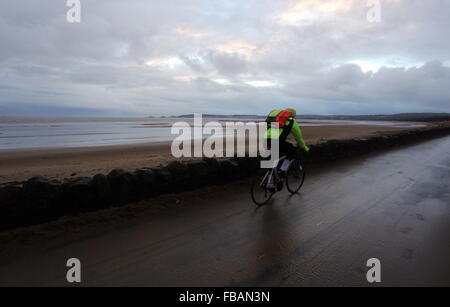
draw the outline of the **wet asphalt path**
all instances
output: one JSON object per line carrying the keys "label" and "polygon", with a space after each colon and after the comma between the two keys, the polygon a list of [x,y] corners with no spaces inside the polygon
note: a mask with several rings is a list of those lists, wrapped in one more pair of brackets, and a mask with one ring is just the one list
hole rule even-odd
{"label": "wet asphalt path", "polygon": [[342,162],[324,165],[310,169],[301,193],[292,196],[285,190],[275,195],[270,203],[258,209],[251,202],[248,182],[223,189],[219,186],[210,195],[199,197],[191,210],[166,213],[143,220],[138,224],[107,233],[78,240],[43,252],[31,253],[6,261],[0,260],[0,285],[67,285],[65,261],[72,257],[80,258],[82,265],[82,285],[200,286],[366,286],[366,261],[370,258],[380,258],[382,285],[406,286],[411,285],[450,285],[450,136],[386,152]]}

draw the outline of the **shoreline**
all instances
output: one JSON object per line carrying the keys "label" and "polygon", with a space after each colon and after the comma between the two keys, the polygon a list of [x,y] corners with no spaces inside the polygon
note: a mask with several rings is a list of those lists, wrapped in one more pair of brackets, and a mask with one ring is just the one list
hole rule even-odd
{"label": "shoreline", "polygon": [[[167,164],[174,160],[184,161],[196,158],[186,158],[176,159],[171,154],[170,148],[171,142],[155,142],[153,143],[141,143],[100,146],[49,148],[14,149],[0,150],[0,185],[11,183],[20,183],[34,176],[42,176],[52,179],[60,179],[83,176],[92,176],[98,173],[108,174],[112,169],[120,168],[129,171],[144,167],[154,167]],[[316,144],[330,140],[341,140],[367,137],[377,135],[401,133],[407,130],[415,130],[421,128],[397,128],[375,125],[371,126],[363,125],[338,125],[334,126],[303,126],[302,131],[307,144]]]}

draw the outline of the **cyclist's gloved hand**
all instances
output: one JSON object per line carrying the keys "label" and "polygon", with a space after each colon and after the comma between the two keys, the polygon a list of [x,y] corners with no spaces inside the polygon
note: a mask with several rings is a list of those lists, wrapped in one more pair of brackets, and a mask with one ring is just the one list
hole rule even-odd
{"label": "cyclist's gloved hand", "polygon": [[310,149],[306,144],[304,149],[307,153],[308,151],[309,153]]}

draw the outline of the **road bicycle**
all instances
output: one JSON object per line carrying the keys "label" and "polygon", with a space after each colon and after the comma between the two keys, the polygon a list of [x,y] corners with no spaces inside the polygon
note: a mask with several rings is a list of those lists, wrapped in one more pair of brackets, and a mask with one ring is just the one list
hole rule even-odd
{"label": "road bicycle", "polygon": [[[305,177],[305,171],[300,159],[294,158],[287,159],[287,155],[283,155],[279,160],[275,167],[271,169],[261,169],[252,181],[251,190],[251,196],[254,203],[259,206],[263,205],[269,201],[275,193],[282,190],[285,181],[288,191],[292,194],[297,193],[303,185]],[[286,163],[288,163],[287,169],[286,167]]]}

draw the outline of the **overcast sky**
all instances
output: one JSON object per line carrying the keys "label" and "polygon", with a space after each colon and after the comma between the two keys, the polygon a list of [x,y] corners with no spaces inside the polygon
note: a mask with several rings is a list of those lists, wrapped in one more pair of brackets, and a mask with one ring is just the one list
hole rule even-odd
{"label": "overcast sky", "polygon": [[68,23],[66,0],[1,0],[0,8],[0,115],[135,116],[181,114],[194,112],[232,114],[264,114],[275,108],[294,107],[301,114],[359,114],[450,111],[450,0],[381,0],[381,22],[369,22],[367,18],[367,0],[234,0],[219,1],[211,0],[81,0],[81,23]]}

